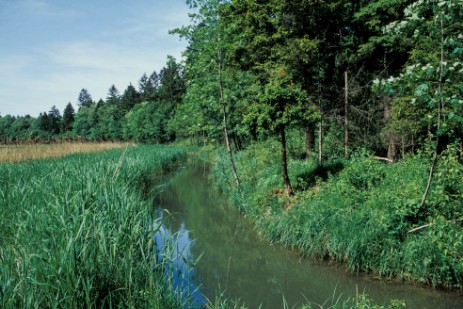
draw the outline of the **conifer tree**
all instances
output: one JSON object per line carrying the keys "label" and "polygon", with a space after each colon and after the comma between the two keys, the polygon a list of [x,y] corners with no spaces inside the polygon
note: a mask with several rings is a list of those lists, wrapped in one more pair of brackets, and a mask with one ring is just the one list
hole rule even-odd
{"label": "conifer tree", "polygon": [[74,122],[75,112],[75,111],[71,103],[69,102],[66,106],[63,112],[63,115],[62,128],[64,132],[71,131],[73,122]]}

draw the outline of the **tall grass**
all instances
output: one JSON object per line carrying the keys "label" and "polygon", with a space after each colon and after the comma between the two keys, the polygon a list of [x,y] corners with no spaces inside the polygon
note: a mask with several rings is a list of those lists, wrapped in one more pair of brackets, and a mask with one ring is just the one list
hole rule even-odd
{"label": "tall grass", "polygon": [[153,253],[152,235],[159,225],[151,218],[153,201],[143,196],[142,189],[145,183],[154,177],[158,177],[163,169],[185,155],[185,150],[180,148],[165,148],[153,146],[137,146],[95,154],[76,154],[56,159],[48,159],[0,165],[0,207],[2,214],[0,218],[0,308],[86,308],[103,307],[126,308],[178,308],[183,305],[178,293],[172,290],[170,279]]}
{"label": "tall grass", "polygon": [[29,144],[9,145],[0,145],[0,162],[19,162],[27,160],[31,160],[44,158],[59,157],[74,153],[82,153],[95,152],[117,148],[125,147],[128,143],[114,143],[110,142],[100,143],[85,143],[72,142],[68,143],[40,144],[27,145]]}
{"label": "tall grass", "polygon": [[[275,144],[271,140],[247,148],[237,156],[237,163],[242,181],[242,192],[230,190],[231,183],[225,154],[220,154],[213,175],[223,191],[229,194],[234,205],[256,222],[258,229],[272,241],[279,242],[296,249],[303,254],[342,262],[355,271],[370,272],[387,277],[396,277],[446,288],[461,288],[463,284],[463,204],[463,166],[458,147],[451,147],[441,154],[433,184],[426,206],[420,209],[420,200],[426,183],[430,160],[424,153],[406,158],[400,162],[390,165],[364,157],[349,161],[330,161],[319,167],[316,162],[291,160],[289,164],[290,177],[298,191],[295,197],[288,199],[282,192],[281,170]],[[409,232],[420,226],[424,228],[417,231]]]}

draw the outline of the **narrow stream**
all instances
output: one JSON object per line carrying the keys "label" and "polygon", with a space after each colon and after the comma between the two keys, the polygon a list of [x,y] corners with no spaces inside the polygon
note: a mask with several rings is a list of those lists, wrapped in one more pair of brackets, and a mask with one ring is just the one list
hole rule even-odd
{"label": "narrow stream", "polygon": [[[177,288],[189,289],[193,293],[196,305],[204,304],[207,298],[213,300],[221,291],[227,299],[239,299],[250,308],[256,308],[261,304],[263,308],[283,308],[283,302],[287,303],[289,308],[306,303],[310,303],[328,306],[339,301],[355,296],[356,286],[358,291],[367,293],[374,304],[383,304],[394,298],[406,300],[407,308],[463,308],[463,296],[459,293],[439,291],[409,284],[393,283],[355,275],[348,272],[341,266],[331,266],[324,263],[302,258],[292,251],[277,245],[271,245],[265,240],[260,238],[251,224],[235,210],[226,205],[223,197],[213,189],[207,181],[207,170],[203,163],[192,160],[169,180],[156,201],[157,215],[165,218],[165,224],[155,236],[158,245],[170,237],[176,245],[174,267],[180,275],[174,283]],[[195,267],[186,267],[187,263],[199,259]],[[169,216],[163,209],[169,210]]]}

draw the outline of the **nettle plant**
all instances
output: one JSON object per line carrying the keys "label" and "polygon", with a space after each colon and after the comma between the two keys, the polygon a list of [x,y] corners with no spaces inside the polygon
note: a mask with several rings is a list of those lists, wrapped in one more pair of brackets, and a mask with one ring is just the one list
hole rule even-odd
{"label": "nettle plant", "polygon": [[444,1],[420,0],[408,6],[404,11],[405,19],[391,23],[382,29],[385,35],[399,35],[410,38],[411,42],[415,47],[411,51],[407,66],[399,76],[394,76],[381,80],[377,79],[373,82],[375,90],[394,97],[393,106],[394,118],[400,128],[400,122],[407,121],[407,109],[414,109],[414,118],[410,121],[416,121],[416,112],[419,113],[422,132],[442,137],[441,142],[447,144],[454,139],[462,140],[463,117],[463,0]]}

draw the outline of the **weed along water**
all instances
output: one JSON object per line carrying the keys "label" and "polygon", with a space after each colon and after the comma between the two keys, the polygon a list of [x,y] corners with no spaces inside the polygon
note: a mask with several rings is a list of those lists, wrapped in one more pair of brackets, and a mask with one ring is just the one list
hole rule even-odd
{"label": "weed along water", "polygon": [[[283,308],[285,303],[291,308],[304,304],[312,303],[312,308],[318,308],[317,304],[326,308],[349,298],[355,298],[357,291],[366,293],[374,304],[386,304],[391,299],[404,299],[408,308],[463,308],[463,298],[456,293],[449,293],[410,285],[382,281],[372,278],[357,276],[348,272],[341,266],[335,266],[302,258],[296,253],[277,245],[271,245],[255,232],[251,223],[225,204],[224,200],[207,181],[207,167],[201,162],[192,160],[171,177],[163,188],[156,201],[157,215],[164,217],[164,225],[155,237],[158,245],[170,241],[176,256],[171,270],[175,273],[174,286],[193,295],[193,303],[198,307],[206,302],[206,298],[214,300],[220,292],[227,299],[238,299],[250,308],[256,308],[261,304],[263,308]],[[195,261],[195,265],[187,266]]]}

